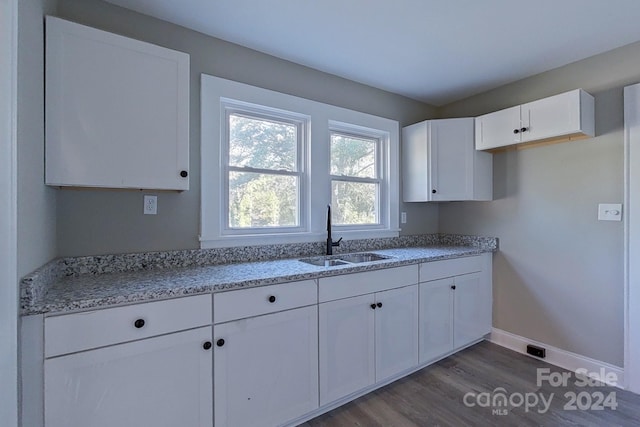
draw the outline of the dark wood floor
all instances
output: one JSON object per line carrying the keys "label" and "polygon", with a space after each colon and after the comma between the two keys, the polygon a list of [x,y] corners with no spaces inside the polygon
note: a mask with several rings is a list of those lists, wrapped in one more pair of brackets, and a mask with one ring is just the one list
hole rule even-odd
{"label": "dark wood floor", "polygon": [[[303,424],[304,427],[334,427],[359,426],[368,427],[489,426],[640,426],[640,396],[614,387],[598,386],[577,386],[582,382],[573,374],[556,367],[487,342],[482,342],[476,345],[334,410]],[[571,374],[566,387],[553,387],[547,380],[537,386],[537,368],[549,368],[552,372]],[[484,404],[486,398],[498,395],[502,391],[515,405],[503,406],[496,400],[496,406],[478,406],[478,402]],[[530,399],[531,408],[526,410],[524,404],[520,406],[519,396]],[[601,394],[610,399],[597,406]],[[477,405],[473,408],[464,404],[466,393],[472,393],[466,398],[466,402]],[[571,395],[579,396],[579,402],[571,402]],[[541,395],[549,403],[545,412],[545,404],[540,400]],[[618,408],[610,409],[614,398]],[[534,392],[540,402],[535,407]],[[587,410],[580,410],[579,406],[591,408]],[[501,386],[504,390],[495,390]],[[605,409],[594,409],[601,406]]]}

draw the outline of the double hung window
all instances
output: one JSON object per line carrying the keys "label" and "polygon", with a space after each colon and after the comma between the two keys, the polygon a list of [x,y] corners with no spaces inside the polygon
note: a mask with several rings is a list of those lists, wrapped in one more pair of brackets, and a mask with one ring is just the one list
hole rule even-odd
{"label": "double hung window", "polygon": [[326,238],[326,207],[330,203],[335,236],[350,239],[393,237],[398,236],[399,184],[398,162],[399,126],[396,121],[202,74],[201,89],[201,248],[265,244],[322,241]]}
{"label": "double hung window", "polygon": [[227,131],[223,147],[225,156],[225,186],[224,190],[225,208],[225,232],[229,234],[242,234],[249,233],[300,231],[305,225],[302,217],[304,198],[302,187],[305,180],[303,159],[306,122],[301,118],[297,118],[290,115],[261,112],[252,109],[227,106],[225,115]]}

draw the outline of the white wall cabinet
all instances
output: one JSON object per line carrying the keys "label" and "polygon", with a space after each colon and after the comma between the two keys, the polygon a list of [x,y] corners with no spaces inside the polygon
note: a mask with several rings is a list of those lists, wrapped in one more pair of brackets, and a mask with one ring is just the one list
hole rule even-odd
{"label": "white wall cabinet", "polygon": [[475,138],[477,150],[488,150],[518,144],[553,141],[558,142],[595,136],[594,97],[579,88],[572,91],[480,116],[475,119]]}
{"label": "white wall cabinet", "polygon": [[189,190],[189,55],[162,47],[124,37],[49,16],[46,20],[46,149],[46,185],[62,186],[179,190]]}
{"label": "white wall cabinet", "polygon": [[[244,307],[253,307],[258,314],[267,311],[271,313],[214,324],[214,371],[215,427],[234,426],[275,426],[284,424],[318,408],[318,323],[317,288],[314,281],[305,281],[218,294],[214,296],[214,307],[234,305],[227,309],[228,314],[235,307],[244,314]],[[305,307],[289,309],[291,305],[314,304]],[[285,311],[277,311],[286,307]]]}
{"label": "white wall cabinet", "polygon": [[[419,357],[420,363],[430,362],[478,340],[491,331],[492,323],[492,294],[490,260],[482,255],[468,259],[450,260],[420,265],[422,270],[432,269],[427,274],[422,275],[419,287],[419,311],[420,315],[419,334]],[[422,282],[423,277],[430,280],[434,276],[450,276]],[[456,261],[460,261],[459,265],[455,267]],[[454,270],[456,275],[450,274]]]}
{"label": "white wall cabinet", "polygon": [[492,154],[476,151],[474,144],[474,118],[458,118],[456,119],[428,120],[403,128],[402,143],[403,198],[405,202],[483,200],[492,200]]}

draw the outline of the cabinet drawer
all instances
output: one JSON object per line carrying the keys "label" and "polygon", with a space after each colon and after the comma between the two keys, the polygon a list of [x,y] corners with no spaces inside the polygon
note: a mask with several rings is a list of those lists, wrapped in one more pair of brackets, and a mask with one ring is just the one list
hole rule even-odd
{"label": "cabinet drawer", "polygon": [[416,284],[418,279],[418,265],[407,266],[350,274],[319,279],[319,301],[324,302],[381,291]]}
{"label": "cabinet drawer", "polygon": [[130,341],[211,324],[211,294],[201,295],[113,308],[49,317],[45,318],[45,358],[73,352]]}
{"label": "cabinet drawer", "polygon": [[308,305],[317,304],[317,286],[314,280],[303,281],[286,283],[275,285],[236,290],[232,291],[214,294],[214,324],[290,309]]}
{"label": "cabinet drawer", "polygon": [[467,257],[429,262],[420,264],[420,282],[435,280],[448,277],[482,271],[483,264],[482,260],[482,256],[473,256],[471,257]]}

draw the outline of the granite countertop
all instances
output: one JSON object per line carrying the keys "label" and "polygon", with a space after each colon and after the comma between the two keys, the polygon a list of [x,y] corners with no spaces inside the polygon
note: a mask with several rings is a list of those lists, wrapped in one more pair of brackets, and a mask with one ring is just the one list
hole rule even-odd
{"label": "granite countertop", "polygon": [[366,251],[390,257],[386,260],[328,267],[321,267],[301,262],[298,258],[214,265],[197,265],[127,271],[105,272],[101,274],[71,274],[61,277],[52,277],[39,292],[33,292],[33,277],[26,277],[22,282],[21,315],[44,314],[53,314],[102,308],[126,304],[223,291],[366,271],[445,259],[476,255],[497,250],[497,241],[492,245],[458,245],[436,244],[422,246],[372,250]]}

